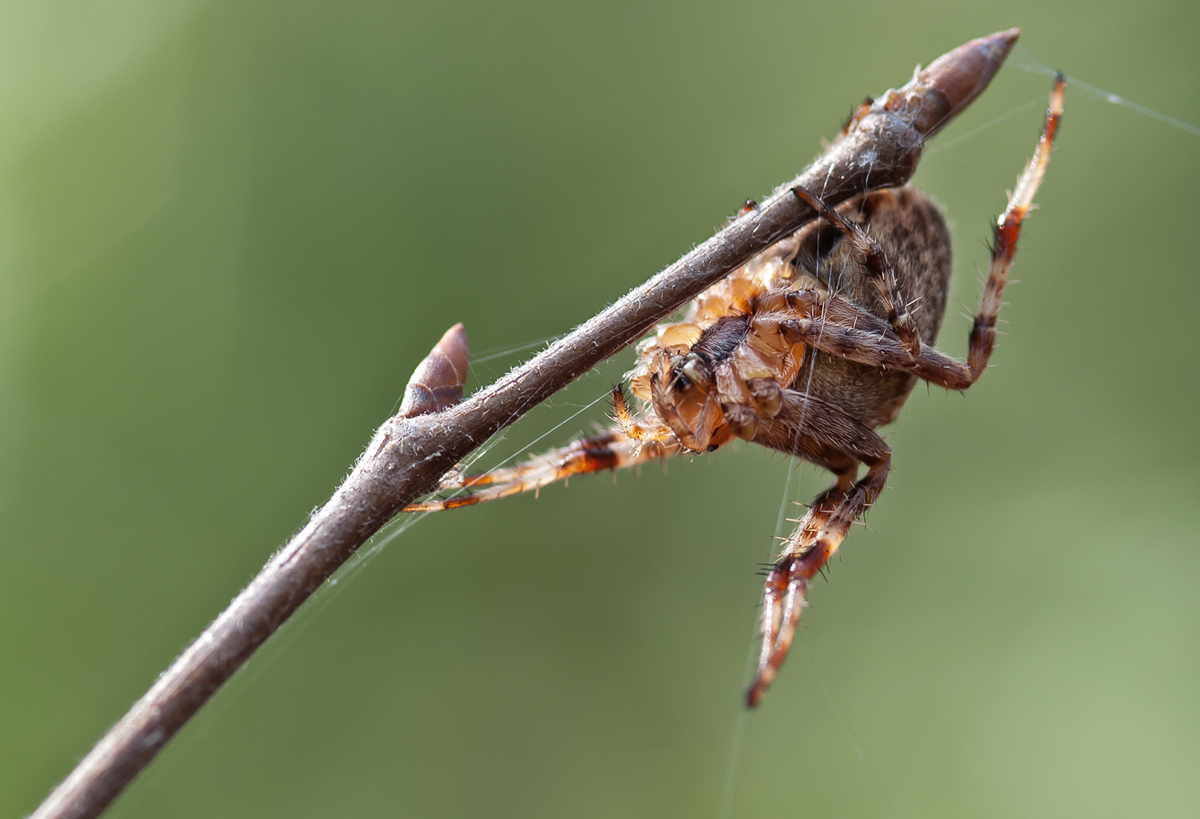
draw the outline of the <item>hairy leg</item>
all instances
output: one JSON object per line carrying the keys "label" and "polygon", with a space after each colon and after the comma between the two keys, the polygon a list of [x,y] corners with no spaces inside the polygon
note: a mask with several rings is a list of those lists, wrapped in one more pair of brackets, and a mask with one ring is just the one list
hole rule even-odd
{"label": "hairy leg", "polygon": [[863,254],[863,266],[878,288],[888,313],[887,323],[837,296],[817,300],[815,291],[802,291],[788,295],[803,317],[784,323],[784,331],[814,347],[865,364],[909,371],[926,380],[951,389],[964,390],[983,374],[995,345],[997,319],[1023,221],[1043,177],[1061,118],[1064,81],[1060,75],[1055,82],[1047,115],[1035,153],[1027,165],[996,226],[989,272],[969,340],[968,360],[964,365],[937,351],[922,348],[892,264],[878,244],[865,231],[800,187],[792,191],[848,236]]}
{"label": "hairy leg", "polygon": [[621,388],[616,386],[613,391],[614,418],[620,426],[574,442],[567,446],[534,456],[512,467],[496,469],[477,475],[465,475],[455,472],[443,479],[441,490],[469,490],[466,494],[416,503],[403,508],[404,512],[439,511],[463,507],[540,489],[545,486],[577,475],[628,468],[679,454],[684,450],[667,429],[655,424],[647,424],[637,421],[630,412]]}
{"label": "hairy leg", "polygon": [[802,187],[798,186],[791,189],[796,196],[809,205],[844,234],[862,256],[860,263],[868,278],[875,284],[882,301],[892,328],[908,352],[915,357],[920,354],[921,344],[915,319],[908,309],[908,303],[900,285],[894,263],[887,255],[879,243],[860,226],[846,219],[842,214],[826,205],[822,200]]}
{"label": "hairy leg", "polygon": [[923,379],[950,389],[964,390],[976,380],[968,366],[930,347],[925,347],[914,357],[886,321],[839,296],[826,296],[810,289],[790,293],[793,302],[804,305],[799,311],[806,317],[780,321],[781,330],[788,337],[801,341],[812,347],[852,361],[873,366],[910,372]]}
{"label": "hairy leg", "polygon": [[[761,423],[756,442],[830,468],[837,476],[837,482],[816,499],[785,546],[769,573],[765,584],[762,629],[763,641],[756,677],[747,692],[747,705],[757,705],[787,656],[804,603],[809,582],[838,550],[851,524],[871,506],[884,487],[890,466],[890,449],[880,437],[833,406],[793,390],[785,390],[782,409],[775,419]],[[862,480],[855,480],[859,463],[869,467]]]}
{"label": "hairy leg", "polygon": [[1002,302],[1001,297],[1006,282],[1024,217],[1032,206],[1033,198],[1043,178],[1063,112],[1062,104],[1065,82],[1061,73],[1056,78],[1044,126],[1036,149],[1010,198],[1008,206],[998,220],[995,230],[991,262],[980,305],[969,339],[968,367],[976,380],[984,370],[994,346],[996,334],[995,325]]}

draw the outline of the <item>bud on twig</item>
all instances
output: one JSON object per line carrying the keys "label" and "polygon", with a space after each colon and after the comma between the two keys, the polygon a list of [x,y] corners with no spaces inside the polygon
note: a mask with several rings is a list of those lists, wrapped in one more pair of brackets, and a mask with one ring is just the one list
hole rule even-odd
{"label": "bud on twig", "polygon": [[449,329],[415,370],[408,383],[398,415],[407,418],[442,411],[462,401],[469,360],[469,344],[463,323],[458,323]]}

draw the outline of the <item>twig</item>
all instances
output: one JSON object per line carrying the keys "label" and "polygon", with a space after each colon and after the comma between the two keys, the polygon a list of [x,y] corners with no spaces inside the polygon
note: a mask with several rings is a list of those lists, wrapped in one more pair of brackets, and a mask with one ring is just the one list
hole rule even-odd
{"label": "twig", "polygon": [[[740,218],[668,268],[522,366],[470,398],[446,409],[445,395],[414,395],[400,414],[385,421],[346,480],[311,520],[121,719],[34,813],[34,819],[97,817],[202,705],[349,557],[405,505],[436,488],[441,477],[487,439],[582,374],[639,338],[653,325],[744,262],[813,219],[814,211],[790,191],[796,184],[817,192],[831,206],[873,189],[904,184],[915,170],[925,141],[981,94],[1004,60],[1020,32],[1011,29],[969,43],[941,57],[901,89],[862,104],[835,143],[796,180],[778,189],[762,207]],[[422,366],[426,375],[440,365],[454,367],[453,335],[453,330],[431,356],[442,361]],[[412,382],[420,393],[422,375]]]}

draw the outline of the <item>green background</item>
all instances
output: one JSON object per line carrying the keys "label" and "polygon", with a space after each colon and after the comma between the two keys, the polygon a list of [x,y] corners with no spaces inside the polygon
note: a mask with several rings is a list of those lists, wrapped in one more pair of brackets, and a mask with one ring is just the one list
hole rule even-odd
{"label": "green background", "polygon": [[[410,370],[449,324],[465,321],[477,355],[472,390],[530,354],[495,354],[565,332],[708,236],[747,196],[759,197],[806,165],[861,97],[904,83],[915,64],[998,28],[1025,27],[1015,63],[1046,64],[1191,123],[1200,123],[1200,6],[1194,3],[1002,4],[709,3],[678,6],[333,2],[7,2],[0,12],[0,815],[27,814],[332,490],[399,397]],[[809,500],[829,478],[805,466],[788,485],[788,459],[739,445],[659,471],[584,479],[495,505],[425,518],[322,591],[176,739],[112,809],[112,817],[543,816],[1196,816],[1200,811],[1200,567],[1196,247],[1200,137],[1071,87],[1059,146],[1018,254],[996,366],[964,396],[919,389],[887,437],[896,454],[890,488],[815,591],[792,657],[757,713],[742,712],[760,588],[755,565],[770,555],[782,500]],[[962,356],[992,219],[1033,148],[1051,81],[1013,66],[928,151],[916,179],[946,210],[956,238],[955,292],[941,347]],[[528,416],[481,464],[497,463],[602,395],[633,361],[628,352]],[[536,445],[561,444],[605,419],[599,403]]]}

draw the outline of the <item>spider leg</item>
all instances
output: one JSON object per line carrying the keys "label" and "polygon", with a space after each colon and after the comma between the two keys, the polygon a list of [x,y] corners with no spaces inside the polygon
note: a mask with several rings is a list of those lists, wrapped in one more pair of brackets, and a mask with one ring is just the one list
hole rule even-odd
{"label": "spider leg", "polygon": [[[770,668],[782,645],[783,655],[789,649],[803,603],[803,590],[800,578],[792,578],[785,572],[778,572],[778,561],[768,574],[764,598],[762,620],[763,641],[759,661],[759,678],[763,668]],[[815,537],[836,513],[854,485],[854,470],[849,470],[837,476],[837,482],[814,499],[801,523],[800,529],[787,542],[792,543],[802,531],[806,538]],[[772,669],[772,678],[782,660],[781,656]],[[761,691],[749,705],[754,706],[761,697]]]}
{"label": "spider leg", "polygon": [[[785,390],[779,415],[772,419],[761,419],[754,441],[829,468],[838,478],[834,486],[820,494],[788,540],[765,582],[762,628],[763,641],[756,676],[746,694],[749,708],[757,705],[789,653],[810,581],[837,551],[852,523],[872,505],[886,484],[891,458],[890,449],[880,436],[831,405],[794,390]],[[861,480],[855,481],[859,464],[866,464],[868,470]]]}
{"label": "spider leg", "polygon": [[1064,83],[1061,76],[1056,79],[1043,129],[1034,155],[1026,167],[1004,212],[998,219],[988,277],[970,336],[967,363],[959,362],[934,349],[922,347],[915,335],[910,337],[911,315],[906,312],[891,263],[877,244],[864,231],[802,188],[794,188],[795,195],[811,205],[855,242],[865,256],[864,266],[879,288],[889,316],[886,322],[839,296],[824,296],[812,290],[793,291],[787,295],[788,307],[796,318],[780,322],[785,337],[862,364],[910,372],[925,380],[950,389],[964,390],[983,374],[995,345],[997,317],[1023,220],[1044,175],[1061,117]]}
{"label": "spider leg", "polygon": [[877,241],[870,236],[862,227],[846,219],[842,214],[826,205],[822,200],[801,186],[791,188],[795,195],[810,206],[845,235],[862,255],[861,265],[875,285],[884,305],[891,326],[909,353],[915,357],[919,354],[922,346],[914,317],[908,310],[908,305],[902,291],[894,264]]}
{"label": "spider leg", "polygon": [[455,471],[443,479],[442,490],[490,487],[460,496],[419,502],[405,507],[404,512],[438,511],[472,505],[530,491],[576,475],[638,466],[652,460],[665,458],[683,451],[669,430],[656,423],[639,423],[630,411],[622,388],[616,385],[612,392],[614,416],[619,426],[573,442],[569,445],[533,457],[512,467],[495,469],[483,474],[463,476]]}
{"label": "spider leg", "polygon": [[466,476],[456,481],[450,481],[445,488],[488,487],[464,495],[415,503],[403,508],[403,512],[421,512],[454,509],[536,490],[572,476],[602,471],[624,469],[680,453],[683,449],[669,440],[633,440],[615,428],[597,435],[578,440],[568,446],[535,456],[524,462],[511,467],[493,470],[485,474]]}
{"label": "spider leg", "polygon": [[807,317],[780,321],[780,329],[787,337],[800,341],[812,347],[852,361],[873,366],[910,372],[925,380],[950,389],[964,390],[976,380],[967,365],[952,358],[931,347],[924,347],[914,357],[887,322],[840,296],[823,296],[815,291],[801,290],[790,294],[796,302],[812,302],[805,312]]}
{"label": "spider leg", "polygon": [[996,335],[995,325],[1001,305],[1001,296],[1007,280],[1023,219],[1032,206],[1033,197],[1043,178],[1063,111],[1064,78],[1060,73],[1056,77],[1043,129],[1035,152],[1019,180],[1005,211],[999,218],[996,224],[992,256],[979,310],[974,322],[969,341],[968,366],[975,380],[984,372],[994,346]]}

